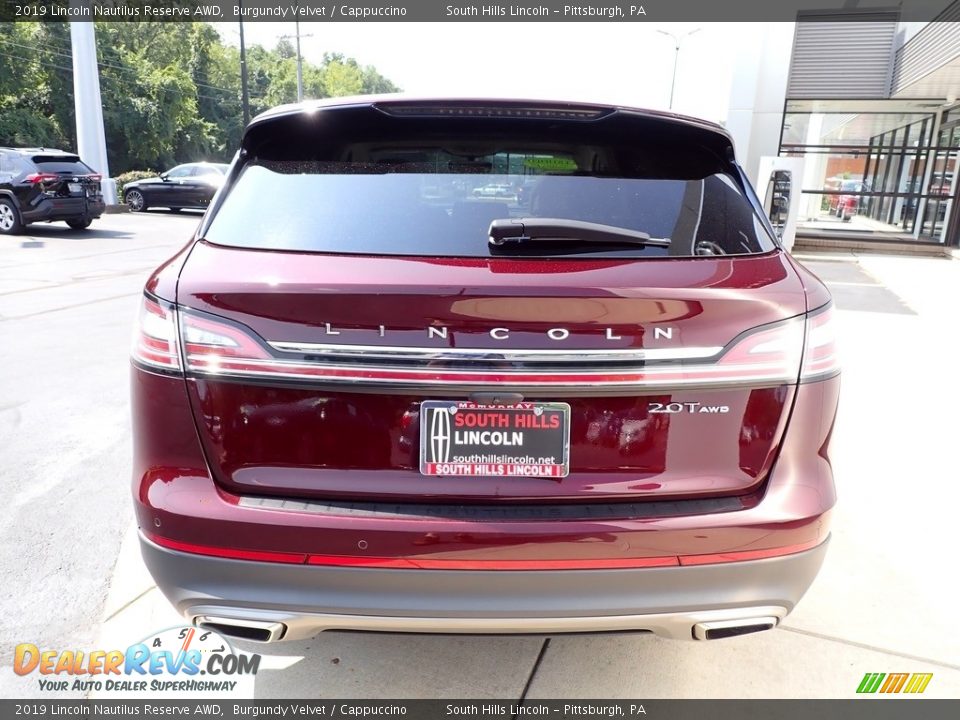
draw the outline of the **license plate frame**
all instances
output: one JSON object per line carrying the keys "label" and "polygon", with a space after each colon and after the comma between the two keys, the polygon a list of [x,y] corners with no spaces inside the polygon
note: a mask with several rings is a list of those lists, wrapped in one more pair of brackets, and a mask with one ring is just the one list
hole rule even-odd
{"label": "license plate frame", "polygon": [[[525,402],[509,405],[491,405],[461,401],[426,400],[421,402],[419,417],[420,441],[420,474],[432,477],[488,477],[562,479],[570,473],[570,404],[561,402]],[[478,442],[479,435],[456,435],[467,431],[487,432],[486,442]],[[454,460],[454,458],[475,458],[468,460]],[[458,426],[458,413],[463,423]]]}

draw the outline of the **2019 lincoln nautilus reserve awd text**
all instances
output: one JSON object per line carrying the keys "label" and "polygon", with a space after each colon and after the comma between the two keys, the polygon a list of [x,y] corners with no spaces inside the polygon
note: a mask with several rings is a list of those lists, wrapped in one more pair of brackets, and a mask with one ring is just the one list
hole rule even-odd
{"label": "2019 lincoln nautilus reserve awd text", "polygon": [[437,100],[372,97],[280,107],[253,120],[221,189],[190,242],[152,275],[145,288],[133,351],[134,495],[145,561],[165,595],[192,623],[262,641],[303,638],[326,629],[445,632],[525,632],[650,631],[669,638],[712,639],[772,628],[790,612],[810,585],[824,558],[835,497],[829,450],[839,388],[829,292],[780,247],[721,127],[698,120],[630,108],[542,102]]}

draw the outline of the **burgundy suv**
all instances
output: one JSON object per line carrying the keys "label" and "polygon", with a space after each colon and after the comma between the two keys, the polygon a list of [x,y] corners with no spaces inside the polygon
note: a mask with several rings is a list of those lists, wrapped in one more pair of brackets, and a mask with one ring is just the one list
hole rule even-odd
{"label": "burgundy suv", "polygon": [[[542,102],[417,100],[386,98],[344,99],[277,108],[251,122],[224,184],[190,243],[154,273],[146,285],[133,353],[134,495],[145,561],[162,591],[190,622],[238,637],[264,641],[305,638],[326,629],[471,633],[649,631],[669,638],[712,639],[773,628],[791,611],[814,579],[826,552],[834,490],[829,449],[839,390],[828,290],[780,247],[721,127],[698,120],[629,108]],[[493,185],[517,189],[501,195],[482,191]]]}

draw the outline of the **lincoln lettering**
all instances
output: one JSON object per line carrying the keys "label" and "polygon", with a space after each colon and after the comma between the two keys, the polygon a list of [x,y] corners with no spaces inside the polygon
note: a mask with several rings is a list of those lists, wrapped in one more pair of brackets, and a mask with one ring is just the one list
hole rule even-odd
{"label": "lincoln lettering", "polygon": [[[621,341],[623,329],[617,329],[610,327],[605,327],[590,330],[582,335],[600,335],[605,341]],[[553,327],[539,332],[552,341],[563,341],[571,339],[572,334],[569,329],[562,327]],[[450,330],[447,326],[437,325],[431,325],[423,330],[428,339],[435,339],[446,340],[450,339]],[[651,327],[650,331],[654,340],[674,340],[674,327]],[[494,327],[485,332],[491,339],[501,341],[510,339],[513,329],[506,327]],[[340,336],[344,331],[353,332],[361,328],[354,329],[338,328],[329,322],[323,322],[321,326],[325,335],[330,336]],[[380,325],[375,327],[377,336],[384,339],[391,329],[384,325]],[[643,334],[645,328],[638,328]]]}
{"label": "lincoln lettering", "polygon": [[522,446],[524,433],[516,431],[512,432],[488,431],[465,431],[454,431],[454,444],[463,445],[506,446]]}

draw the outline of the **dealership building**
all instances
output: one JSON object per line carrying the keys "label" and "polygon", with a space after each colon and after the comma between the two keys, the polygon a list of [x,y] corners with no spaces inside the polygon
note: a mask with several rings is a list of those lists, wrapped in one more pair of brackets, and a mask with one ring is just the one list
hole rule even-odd
{"label": "dealership building", "polygon": [[[960,242],[960,207],[957,202],[960,146],[960,3],[950,3],[932,22],[903,22],[897,10],[844,11],[828,13],[800,13],[797,22],[767,25],[761,41],[743,46],[735,69],[727,125],[736,140],[740,159],[768,204],[795,205],[797,242],[822,246],[890,246],[908,249],[956,248]],[[773,181],[770,156],[780,156],[783,169]]]}

